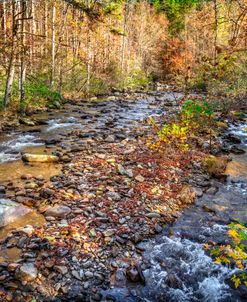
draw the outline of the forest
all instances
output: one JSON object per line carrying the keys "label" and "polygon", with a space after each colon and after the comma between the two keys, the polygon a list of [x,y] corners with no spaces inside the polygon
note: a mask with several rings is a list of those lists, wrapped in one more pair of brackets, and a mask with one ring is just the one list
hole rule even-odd
{"label": "forest", "polygon": [[83,95],[97,95],[116,89],[127,89],[146,88],[152,81],[163,81],[172,83],[186,89],[197,89],[227,97],[243,97],[246,92],[246,1],[195,1],[120,1],[2,1],[1,12],[1,107],[12,105],[24,111],[30,107],[41,106],[49,99],[54,102],[63,97],[79,97]]}
{"label": "forest", "polygon": [[232,302],[247,301],[247,61],[247,0],[0,0],[0,301],[27,302]]}

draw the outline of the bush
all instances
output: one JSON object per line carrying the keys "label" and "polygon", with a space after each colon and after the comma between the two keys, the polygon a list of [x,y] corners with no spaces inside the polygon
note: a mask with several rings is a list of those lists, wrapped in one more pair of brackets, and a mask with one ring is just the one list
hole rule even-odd
{"label": "bush", "polygon": [[[247,230],[246,226],[242,223],[237,222],[233,222],[229,225],[228,236],[231,240],[231,244],[218,246],[211,248],[210,255],[212,256],[216,263],[225,265],[237,268],[239,271],[232,276],[231,280],[234,284],[237,289],[241,283],[242,284],[247,287],[247,277],[246,273],[247,265],[247,244],[246,246],[247,238]],[[209,245],[207,243],[204,248],[209,249]]]}
{"label": "bush", "polygon": [[177,148],[181,152],[188,150],[190,138],[194,137],[196,135],[201,132],[209,131],[210,137],[210,149],[211,151],[212,130],[211,132],[212,122],[212,117],[213,111],[209,106],[208,102],[204,101],[199,102],[197,101],[187,100],[183,105],[182,110],[178,114],[176,122],[165,123],[160,130],[159,127],[151,117],[149,120],[149,124],[152,125],[154,132],[154,137],[150,136],[147,144],[152,150],[156,150],[162,152],[173,147]]}

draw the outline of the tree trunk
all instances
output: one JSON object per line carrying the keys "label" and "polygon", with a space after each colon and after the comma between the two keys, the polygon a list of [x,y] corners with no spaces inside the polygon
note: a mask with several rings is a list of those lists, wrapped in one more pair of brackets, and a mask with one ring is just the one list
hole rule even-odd
{"label": "tree trunk", "polygon": [[4,98],[4,107],[6,107],[9,105],[12,93],[12,88],[14,79],[15,69],[15,50],[16,42],[17,26],[15,17],[16,11],[16,4],[15,0],[12,0],[12,30],[11,45],[11,49],[9,61],[8,65],[7,76],[5,91]]}
{"label": "tree trunk", "polygon": [[25,90],[24,86],[26,74],[26,58],[25,31],[25,27],[26,9],[27,9],[25,0],[22,0],[20,4],[21,14],[21,18],[20,22],[21,22],[20,26],[21,30],[20,35],[21,48],[20,53],[20,65],[19,84],[20,96],[19,101],[20,99],[20,105],[21,113],[23,113],[24,107],[25,94]]}
{"label": "tree trunk", "polygon": [[218,13],[217,0],[214,0],[214,28],[215,26],[214,31],[215,32],[214,39],[214,54],[213,63],[214,67],[216,67],[217,59],[217,49],[218,33]]}
{"label": "tree trunk", "polygon": [[[2,26],[3,30],[4,42],[4,47],[7,47],[7,20],[6,3],[7,2],[3,1],[3,8],[2,6],[3,12]],[[7,65],[7,57],[6,54],[4,60]]]}
{"label": "tree trunk", "polygon": [[51,79],[50,84],[51,88],[54,88],[55,68],[55,62],[56,46],[55,48],[56,38],[55,26],[56,16],[56,11],[55,2],[53,2],[52,13],[52,45],[51,62]]}
{"label": "tree trunk", "polygon": [[127,20],[129,7],[128,0],[125,5],[124,19],[123,30],[122,44],[121,59],[121,66],[122,72],[124,68],[125,56],[125,50],[126,38],[126,34]]}

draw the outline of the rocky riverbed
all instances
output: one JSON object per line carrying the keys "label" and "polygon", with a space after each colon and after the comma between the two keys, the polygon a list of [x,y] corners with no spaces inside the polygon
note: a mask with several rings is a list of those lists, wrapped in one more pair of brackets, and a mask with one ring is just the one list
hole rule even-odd
{"label": "rocky riverbed", "polygon": [[[2,228],[2,240],[0,278],[2,301],[185,301],[222,301],[204,298],[203,294],[208,288],[201,286],[202,290],[198,293],[198,284],[205,281],[206,275],[217,279],[217,269],[213,263],[208,260],[208,266],[195,271],[194,275],[200,272],[201,278],[198,282],[191,280],[193,287],[189,288],[189,279],[185,282],[182,275],[180,255],[184,249],[184,258],[188,260],[187,267],[193,266],[189,252],[194,249],[199,258],[193,257],[194,262],[208,259],[201,247],[201,242],[196,237],[205,226],[204,220],[209,222],[208,228],[213,229],[215,224],[225,225],[230,219],[227,211],[219,222],[218,211],[217,194],[225,193],[233,189],[231,180],[226,184],[212,179],[201,170],[202,151],[197,151],[181,155],[171,154],[165,157],[153,153],[152,158],[142,139],[148,130],[145,119],[149,116],[171,115],[177,110],[183,95],[158,92],[146,94],[116,95],[104,100],[67,104],[63,110],[35,116],[33,124],[5,134],[2,138],[0,158],[3,166],[9,165],[9,171],[2,168],[0,193],[4,206],[9,199],[17,207],[26,207],[32,211],[26,214]],[[40,154],[52,154],[58,158],[59,163],[44,163],[22,162],[23,153]],[[172,222],[180,216],[183,209],[195,201],[195,197],[199,197],[196,205],[182,215],[173,227],[163,231],[163,225]],[[230,140],[223,149],[227,154],[234,145],[236,150],[243,150]],[[215,153],[222,152],[222,144],[216,139],[214,149]],[[223,205],[231,211],[234,207],[229,196],[228,203]],[[238,180],[233,182],[235,186],[246,186]],[[228,288],[222,277],[219,282],[222,287]],[[201,148],[207,148],[207,143],[202,139]],[[142,241],[160,233],[156,239]],[[170,258],[170,264],[160,264]],[[213,200],[212,204],[207,201],[208,196]],[[194,231],[189,231],[194,223]],[[166,250],[169,245],[174,249]],[[173,297],[174,288],[178,289]]]}

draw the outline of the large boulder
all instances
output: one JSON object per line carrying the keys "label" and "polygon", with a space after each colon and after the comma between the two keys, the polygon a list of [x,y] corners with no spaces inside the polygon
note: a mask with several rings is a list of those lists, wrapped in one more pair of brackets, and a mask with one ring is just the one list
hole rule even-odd
{"label": "large boulder", "polygon": [[0,199],[0,227],[2,227],[14,222],[31,211],[30,209],[19,204],[10,200],[6,199]]}
{"label": "large boulder", "polygon": [[59,161],[59,158],[56,156],[52,155],[48,155],[32,154],[26,153],[22,155],[22,160],[26,162],[38,162],[42,163],[57,162]]}

